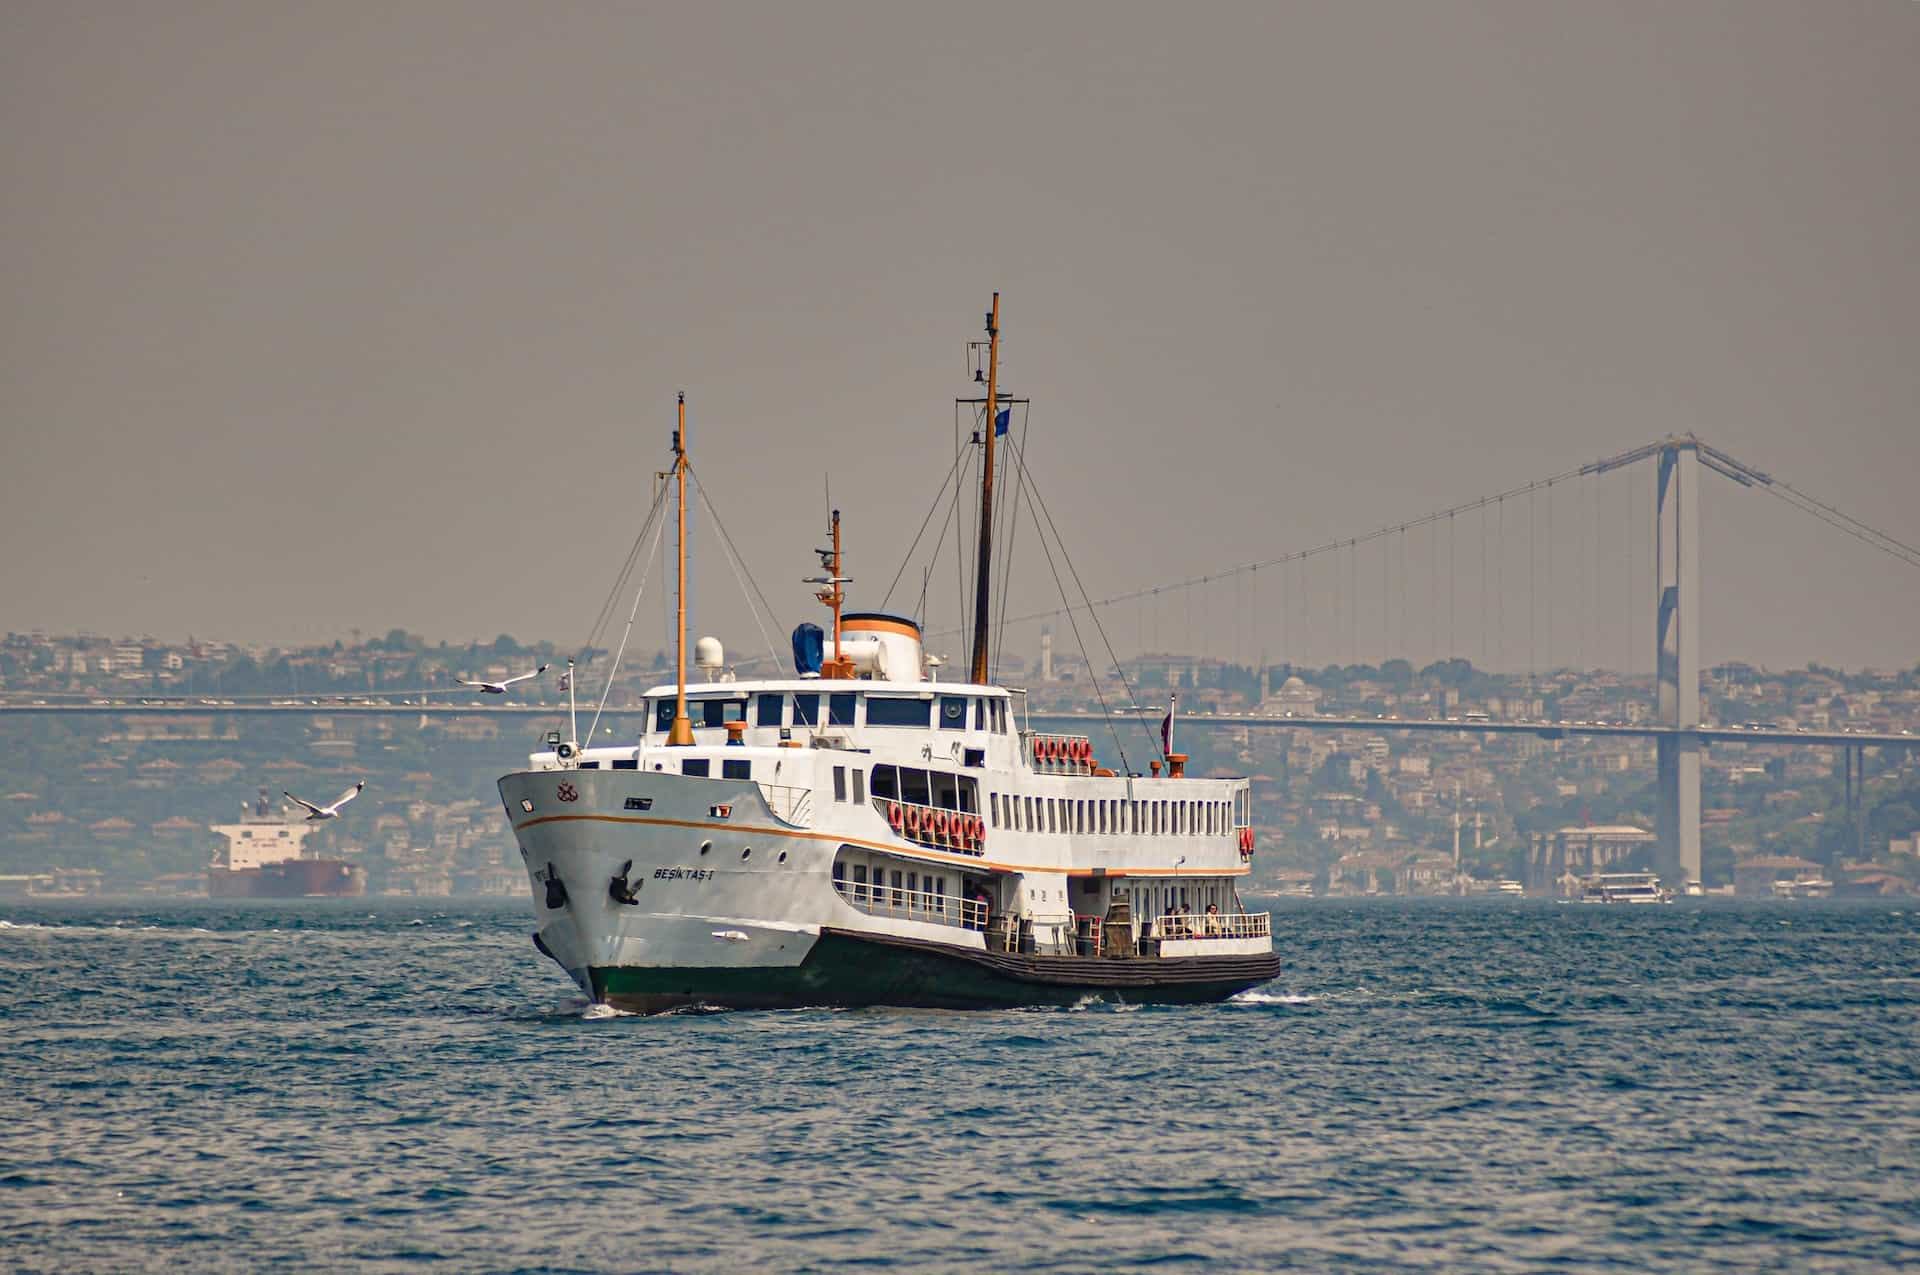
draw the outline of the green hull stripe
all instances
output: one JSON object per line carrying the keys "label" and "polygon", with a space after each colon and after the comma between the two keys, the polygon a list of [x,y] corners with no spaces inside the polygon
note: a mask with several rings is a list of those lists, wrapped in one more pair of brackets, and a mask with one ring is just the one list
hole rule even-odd
{"label": "green hull stripe", "polygon": [[826,930],[798,967],[596,967],[589,971],[595,998],[627,1011],[652,1012],[691,1005],[750,1008],[894,1006],[957,1009],[1072,1005],[1090,996],[1132,1003],[1197,1003],[1218,1001],[1278,975],[1277,956],[1115,960],[1092,958],[1036,958],[960,952],[910,940],[882,939]]}

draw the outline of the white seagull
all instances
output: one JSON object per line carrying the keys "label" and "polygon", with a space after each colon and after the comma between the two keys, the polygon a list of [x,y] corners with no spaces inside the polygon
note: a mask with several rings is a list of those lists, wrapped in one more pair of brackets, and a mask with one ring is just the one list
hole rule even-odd
{"label": "white seagull", "polygon": [[283,795],[308,811],[308,821],[333,819],[339,817],[341,808],[358,796],[365,786],[364,779],[344,792],[331,804],[323,807],[307,801],[283,790]]}
{"label": "white seagull", "polygon": [[454,679],[459,685],[479,689],[482,693],[497,694],[504,694],[508,686],[537,676],[546,671],[551,665],[543,664],[533,671],[497,682],[459,678]]}

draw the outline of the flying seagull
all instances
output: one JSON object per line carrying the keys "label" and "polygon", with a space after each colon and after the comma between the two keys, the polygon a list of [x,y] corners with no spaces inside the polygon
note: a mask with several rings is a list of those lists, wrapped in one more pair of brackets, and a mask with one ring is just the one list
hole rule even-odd
{"label": "flying seagull", "polygon": [[457,684],[478,689],[483,693],[496,694],[504,694],[508,686],[537,676],[547,670],[551,665],[543,664],[534,671],[496,682],[455,678]]}
{"label": "flying seagull", "polygon": [[291,800],[308,811],[308,821],[333,819],[339,817],[341,808],[358,796],[366,784],[363,779],[344,792],[331,804],[323,807],[307,801],[283,790],[283,794]]}

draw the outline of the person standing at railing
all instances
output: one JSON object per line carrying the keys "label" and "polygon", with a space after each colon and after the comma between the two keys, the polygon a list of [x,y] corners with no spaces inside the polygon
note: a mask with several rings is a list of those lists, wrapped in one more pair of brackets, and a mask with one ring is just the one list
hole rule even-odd
{"label": "person standing at railing", "polygon": [[1216,938],[1220,933],[1220,922],[1217,904],[1209,903],[1201,922],[1203,936]]}
{"label": "person standing at railing", "polygon": [[971,919],[971,927],[984,932],[987,928],[990,914],[991,897],[983,885],[977,885],[971,898],[975,905],[974,915]]}

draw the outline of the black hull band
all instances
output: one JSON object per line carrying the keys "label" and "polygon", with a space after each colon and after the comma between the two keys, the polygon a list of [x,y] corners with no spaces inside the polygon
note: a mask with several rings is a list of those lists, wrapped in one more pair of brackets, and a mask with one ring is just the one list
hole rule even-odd
{"label": "black hull band", "polygon": [[880,1005],[921,1008],[968,1009],[1071,1005],[1090,998],[1130,1003],[1201,1003],[1218,1001],[1277,977],[1281,964],[1275,954],[1110,959],[983,952],[895,936],[857,933],[825,928],[805,960],[796,967],[598,967],[589,971],[595,998],[627,1012],[650,1013],[696,1005],[730,1008],[864,1007]]}

